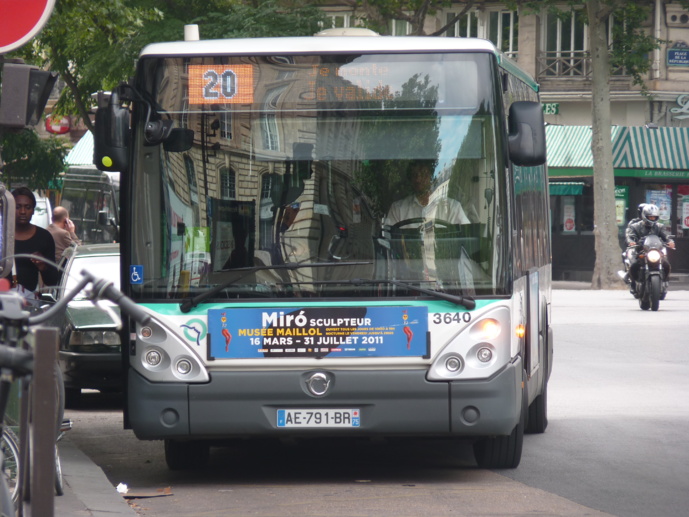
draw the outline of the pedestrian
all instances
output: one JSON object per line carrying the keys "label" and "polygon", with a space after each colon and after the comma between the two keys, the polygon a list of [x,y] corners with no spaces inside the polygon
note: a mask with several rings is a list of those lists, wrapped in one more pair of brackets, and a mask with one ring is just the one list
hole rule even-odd
{"label": "pedestrian", "polygon": [[12,191],[15,201],[16,214],[15,223],[15,255],[33,255],[37,258],[20,257],[15,259],[15,268],[18,291],[27,297],[35,297],[33,294],[39,285],[39,276],[45,286],[55,286],[59,279],[57,268],[53,265],[41,259],[40,257],[47,258],[52,262],[55,257],[55,243],[51,234],[46,230],[31,223],[32,218],[36,204],[36,200],[32,191],[25,187],[20,187]]}
{"label": "pedestrian", "polygon": [[55,244],[55,260],[58,264],[65,249],[73,245],[77,245],[82,244],[75,232],[75,224],[70,220],[68,211],[65,207],[59,206],[53,210],[52,218],[52,222],[46,229],[52,234]]}

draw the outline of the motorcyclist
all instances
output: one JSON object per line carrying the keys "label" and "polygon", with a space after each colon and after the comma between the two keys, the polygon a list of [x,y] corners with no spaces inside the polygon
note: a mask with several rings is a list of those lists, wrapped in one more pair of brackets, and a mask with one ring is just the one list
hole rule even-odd
{"label": "motorcyclist", "polygon": [[[646,236],[653,235],[657,235],[667,247],[674,249],[676,245],[659,221],[659,211],[658,207],[652,204],[646,204],[641,211],[641,220],[635,223],[629,225],[626,231],[626,241],[628,247],[635,246],[641,243]],[[640,265],[635,254],[630,265],[629,276],[631,279],[631,289],[634,293],[635,286],[635,282],[638,278],[638,272]],[[670,266],[668,260],[663,257],[663,266],[665,273],[665,281],[668,277],[670,272]]]}

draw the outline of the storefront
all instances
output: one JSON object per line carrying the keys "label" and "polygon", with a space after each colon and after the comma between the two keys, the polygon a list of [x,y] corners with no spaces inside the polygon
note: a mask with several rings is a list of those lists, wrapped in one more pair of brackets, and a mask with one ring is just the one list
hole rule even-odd
{"label": "storefront", "polygon": [[[637,216],[637,208],[640,203],[654,203],[660,208],[662,222],[676,238],[677,249],[668,256],[675,272],[689,272],[689,128],[663,127],[627,127],[613,126],[611,132],[620,250],[624,244],[624,230],[629,220]],[[595,262],[595,246],[593,232],[593,161],[591,151],[591,128],[587,126],[550,126],[546,127],[551,202],[551,216],[553,251],[553,278],[557,280],[590,280]]]}

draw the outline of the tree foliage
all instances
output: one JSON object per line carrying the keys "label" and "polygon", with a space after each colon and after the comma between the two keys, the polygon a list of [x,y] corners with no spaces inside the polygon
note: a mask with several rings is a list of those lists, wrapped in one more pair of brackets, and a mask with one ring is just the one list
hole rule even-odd
{"label": "tree foliage", "polygon": [[63,161],[68,149],[62,140],[53,137],[46,139],[39,138],[36,132],[30,129],[26,129],[18,132],[5,132],[0,137],[0,148],[2,152],[3,167],[2,182],[9,187],[22,185],[26,184],[30,189],[46,188],[57,176],[63,169]]}

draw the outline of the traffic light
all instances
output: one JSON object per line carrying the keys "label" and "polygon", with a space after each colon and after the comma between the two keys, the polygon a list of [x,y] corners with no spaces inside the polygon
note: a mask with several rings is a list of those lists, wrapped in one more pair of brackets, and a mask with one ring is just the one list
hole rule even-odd
{"label": "traffic light", "polygon": [[37,67],[25,64],[5,63],[2,72],[2,88],[0,98],[0,127],[15,129],[22,129],[27,126],[36,125],[39,121],[53,87],[58,77],[57,73],[42,70]]}

